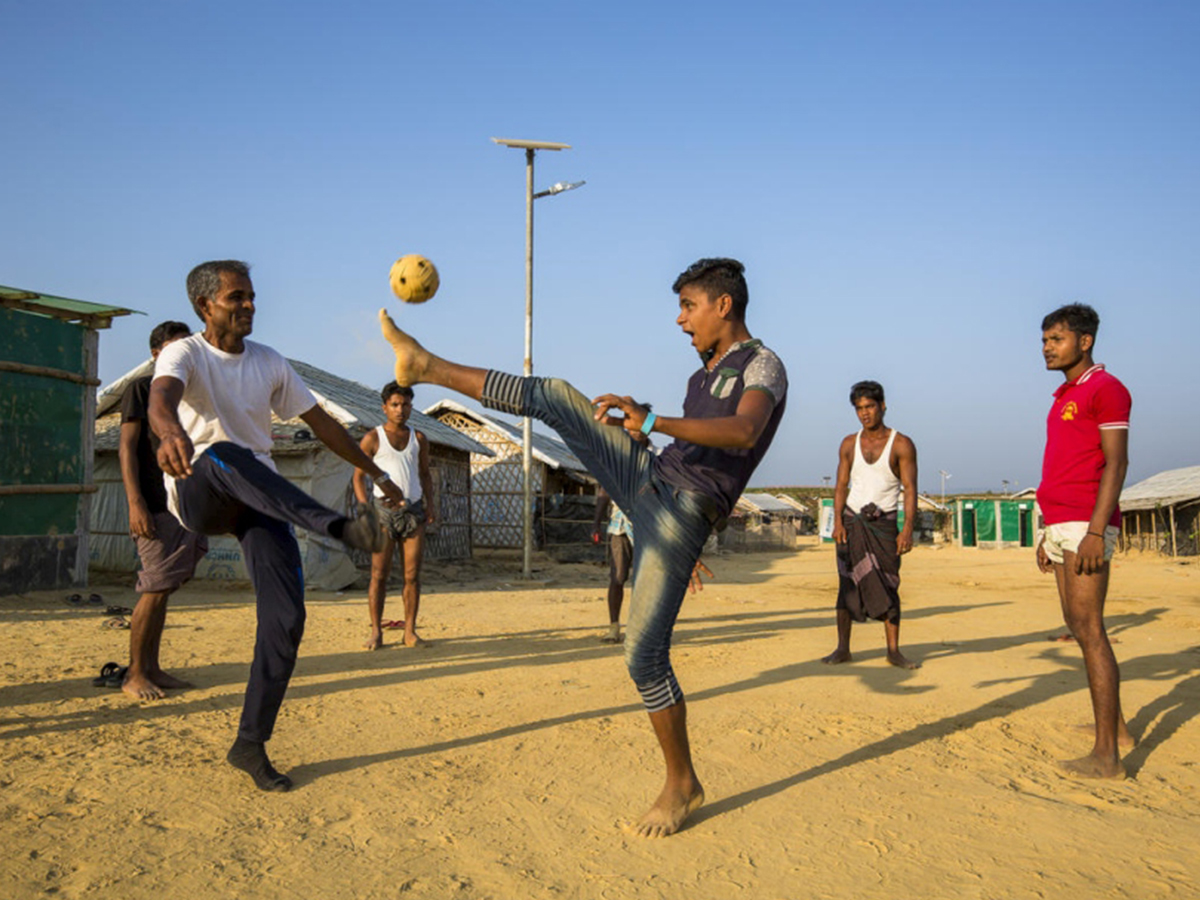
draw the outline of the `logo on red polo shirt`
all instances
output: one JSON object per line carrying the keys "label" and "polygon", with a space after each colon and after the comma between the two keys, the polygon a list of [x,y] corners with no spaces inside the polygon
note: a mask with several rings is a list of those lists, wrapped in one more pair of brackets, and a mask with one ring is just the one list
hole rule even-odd
{"label": "logo on red polo shirt", "polygon": [[1074,401],[1068,401],[1064,406],[1061,413],[1061,419],[1064,421],[1073,421],[1078,413],[1078,407]]}

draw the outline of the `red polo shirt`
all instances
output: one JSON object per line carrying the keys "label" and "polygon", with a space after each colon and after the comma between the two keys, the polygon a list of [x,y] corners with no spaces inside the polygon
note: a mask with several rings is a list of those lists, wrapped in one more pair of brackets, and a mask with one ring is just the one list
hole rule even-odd
{"label": "red polo shirt", "polygon": [[[1105,467],[1105,459],[1101,448],[1100,431],[1107,429],[1128,429],[1132,396],[1119,380],[1106,372],[1104,366],[1097,364],[1057,389],[1047,421],[1047,440],[1044,455],[1042,477],[1036,496],[1046,525],[1075,521],[1089,521],[1095,508],[1101,476]],[[1118,507],[1108,524],[1120,526],[1120,512]]]}

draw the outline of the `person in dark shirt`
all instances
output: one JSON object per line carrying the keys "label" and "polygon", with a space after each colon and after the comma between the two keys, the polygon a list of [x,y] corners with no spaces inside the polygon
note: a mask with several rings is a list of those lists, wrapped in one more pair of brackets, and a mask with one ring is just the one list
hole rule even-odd
{"label": "person in dark shirt", "polygon": [[[625,644],[625,662],[646,707],[666,765],[666,780],[659,797],[632,829],[641,836],[658,837],[674,834],[705,797],[692,762],[686,723],[686,704],[670,662],[671,633],[689,585],[697,583],[699,554],[712,531],[723,524],[775,435],[786,405],[787,379],[782,361],[749,333],[745,320],[748,292],[742,263],[728,258],[700,259],[678,277],[672,286],[680,301],[676,321],[700,356],[702,366],[690,377],[681,417],[659,416],[628,396],[605,394],[590,401],[564,380],[519,376],[456,364],[434,355],[398,328],[384,309],[379,313],[384,334],[396,354],[395,376],[398,384],[430,383],[449,388],[506,413],[537,418],[553,428],[629,517],[634,530],[632,598]],[[658,457],[625,435],[658,432],[675,439]]]}
{"label": "person in dark shirt", "polygon": [[[159,653],[169,596],[191,578],[199,561],[207,551],[207,538],[184,528],[168,509],[162,471],[156,459],[156,442],[147,421],[151,374],[133,381],[122,396],[119,459],[129,512],[130,536],[135,540],[141,565],[136,588],[141,595],[130,620],[130,661],[121,688],[132,697],[145,700],[163,698],[165,690],[191,687],[187,683],[164,672],[160,666]],[[150,334],[150,349],[154,360],[165,346],[192,333],[185,323],[170,321],[159,324]]]}

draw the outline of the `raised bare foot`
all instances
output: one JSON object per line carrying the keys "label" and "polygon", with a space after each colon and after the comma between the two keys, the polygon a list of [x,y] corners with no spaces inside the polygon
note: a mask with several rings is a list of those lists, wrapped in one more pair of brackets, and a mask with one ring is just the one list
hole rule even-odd
{"label": "raised bare foot", "polygon": [[[1132,749],[1136,747],[1136,740],[1128,730],[1126,725],[1123,721],[1118,729],[1117,740],[1118,746],[1123,749]],[[1094,723],[1080,723],[1068,726],[1070,730],[1084,733],[1090,737],[1094,737],[1095,733],[1095,727]]]}
{"label": "raised bare foot", "polygon": [[396,356],[394,373],[397,383],[402,386],[411,386],[420,382],[433,356],[414,339],[399,329],[385,309],[380,309],[379,318],[383,335],[391,346]]}
{"label": "raised bare foot", "polygon": [[828,664],[838,664],[852,661],[851,653],[847,650],[838,649],[822,659],[822,662]]}
{"label": "raised bare foot", "polygon": [[1113,779],[1118,780],[1126,778],[1127,773],[1120,761],[1103,759],[1091,755],[1072,760],[1059,761],[1059,766],[1067,773],[1076,777],[1094,779]]}
{"label": "raised bare foot", "polygon": [[149,675],[150,680],[159,687],[168,690],[193,688],[193,684],[173,676],[158,668]]}
{"label": "raised bare foot", "polygon": [[912,670],[920,668],[921,664],[908,659],[898,650],[894,652],[888,652],[887,657],[887,661],[892,665],[900,668]]}
{"label": "raised bare foot", "polygon": [[378,650],[384,646],[383,639],[381,631],[373,631],[367,640],[363,643],[363,649],[370,651]]}
{"label": "raised bare foot", "polygon": [[127,694],[136,699],[145,700],[161,699],[165,697],[164,691],[147,676],[139,673],[135,674],[129,669],[122,684],[122,690]]}
{"label": "raised bare foot", "polygon": [[631,829],[638,836],[650,838],[664,837],[676,833],[682,826],[688,816],[704,803],[704,793],[702,787],[697,782],[691,791],[685,791],[669,786],[665,787],[651,808]]}

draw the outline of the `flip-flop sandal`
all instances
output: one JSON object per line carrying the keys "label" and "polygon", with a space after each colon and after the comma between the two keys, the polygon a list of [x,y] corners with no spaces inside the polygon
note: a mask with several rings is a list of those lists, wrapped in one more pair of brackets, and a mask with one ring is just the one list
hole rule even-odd
{"label": "flip-flop sandal", "polygon": [[104,598],[100,594],[96,593],[91,593],[88,598],[88,603],[93,604],[100,604],[104,602]]}
{"label": "flip-flop sandal", "polygon": [[405,626],[405,620],[389,620],[381,622],[381,629],[403,629]]}
{"label": "flip-flop sandal", "polygon": [[104,628],[111,629],[124,630],[130,628],[130,623],[126,619],[119,617],[105,619],[101,626]]}
{"label": "flip-flop sandal", "polygon": [[63,601],[69,605],[77,606],[83,603],[83,598],[78,592],[65,597]]}
{"label": "flip-flop sandal", "polygon": [[133,610],[130,608],[122,606],[108,606],[105,610],[104,614],[108,616],[123,616],[132,614]]}
{"label": "flip-flop sandal", "polygon": [[123,685],[124,678],[128,667],[121,666],[115,662],[109,662],[104,665],[100,671],[100,675],[91,681],[94,687],[119,688]]}

